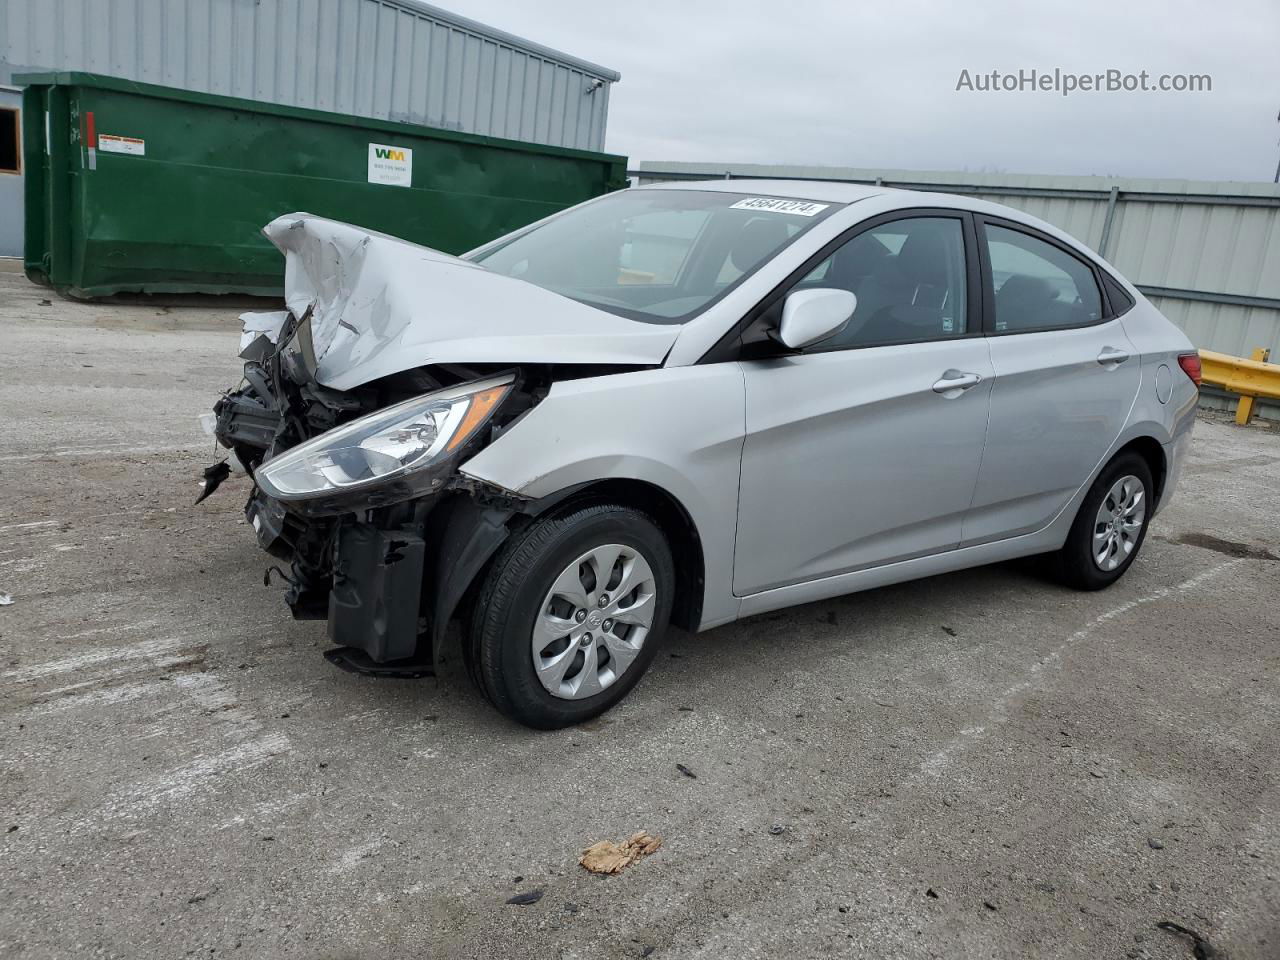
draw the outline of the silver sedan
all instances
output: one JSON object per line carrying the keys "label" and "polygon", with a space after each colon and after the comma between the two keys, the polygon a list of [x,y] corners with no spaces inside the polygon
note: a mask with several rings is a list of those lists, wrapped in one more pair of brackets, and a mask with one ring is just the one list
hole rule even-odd
{"label": "silver sedan", "polygon": [[334,664],[372,675],[430,674],[452,621],[462,624],[461,651],[480,690],[505,714],[532,727],[560,727],[597,715],[627,694],[650,664],[670,623],[695,631],[787,606],[1021,556],[1045,554],[1062,582],[1090,591],[1111,585],[1135,561],[1152,518],[1174,490],[1195,418],[1200,362],[1188,339],[1112,268],[1061,230],[1001,205],[966,198],[819,182],[715,181],[627,189],[572,208],[458,258],[307,214],[283,216],[265,229],[286,258],[288,312],[246,316],[246,382],[217,402],[216,436],[256,481],[246,509],[262,546],[290,563],[287,598],[296,616],[328,619]]}

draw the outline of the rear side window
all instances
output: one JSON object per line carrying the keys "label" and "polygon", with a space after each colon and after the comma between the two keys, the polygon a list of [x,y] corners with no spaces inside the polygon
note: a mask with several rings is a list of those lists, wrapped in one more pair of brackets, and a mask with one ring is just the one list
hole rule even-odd
{"label": "rear side window", "polygon": [[995,299],[995,332],[1014,332],[1080,326],[1101,320],[1103,316],[1102,298],[1092,269],[1081,260],[1056,246],[1024,233],[987,223],[984,228]]}

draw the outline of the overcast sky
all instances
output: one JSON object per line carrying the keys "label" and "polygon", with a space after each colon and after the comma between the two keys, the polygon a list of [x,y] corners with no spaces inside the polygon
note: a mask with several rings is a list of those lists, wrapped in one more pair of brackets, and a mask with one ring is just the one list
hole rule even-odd
{"label": "overcast sky", "polygon": [[[611,96],[607,149],[640,160],[789,163],[867,167],[1272,181],[1280,154],[1280,0],[1076,0],[1049,4],[1016,0],[782,0],[711,3],[701,0],[649,0],[627,4],[584,0],[435,0],[448,9],[623,73]],[[1211,75],[1211,93],[981,93],[955,90],[960,74],[1058,69],[1082,74],[1106,71]]]}

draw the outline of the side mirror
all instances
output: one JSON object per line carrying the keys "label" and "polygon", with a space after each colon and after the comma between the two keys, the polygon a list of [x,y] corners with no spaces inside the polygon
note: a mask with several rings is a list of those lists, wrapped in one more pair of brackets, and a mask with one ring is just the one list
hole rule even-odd
{"label": "side mirror", "polygon": [[852,317],[857,304],[856,296],[851,291],[827,288],[802,290],[791,293],[785,300],[778,332],[778,337],[784,345],[794,349],[800,349],[832,337],[843,329]]}

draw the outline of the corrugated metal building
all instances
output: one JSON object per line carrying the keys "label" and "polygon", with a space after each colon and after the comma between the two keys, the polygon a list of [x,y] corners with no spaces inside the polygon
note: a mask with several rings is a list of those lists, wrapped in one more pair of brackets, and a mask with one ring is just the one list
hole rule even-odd
{"label": "corrugated metal building", "polygon": [[[1280,186],[1269,183],[1112,178],[844,168],[645,161],[633,172],[642,182],[733,177],[839,180],[977,196],[1023,210],[1063,229],[1098,252],[1149,297],[1162,312],[1183,329],[1198,347],[1246,357],[1257,347],[1270,348],[1273,360],[1280,357]],[[1265,414],[1280,416],[1280,407],[1265,405]],[[1211,393],[1206,391],[1206,402],[1223,407]]]}
{"label": "corrugated metal building", "polygon": [[[620,74],[416,0],[0,0],[0,138],[20,101],[11,81],[15,74],[40,70],[79,70],[180,88],[599,152],[603,149],[610,87]],[[21,253],[20,172],[0,173],[0,256]],[[0,170],[9,153],[0,142]]]}

